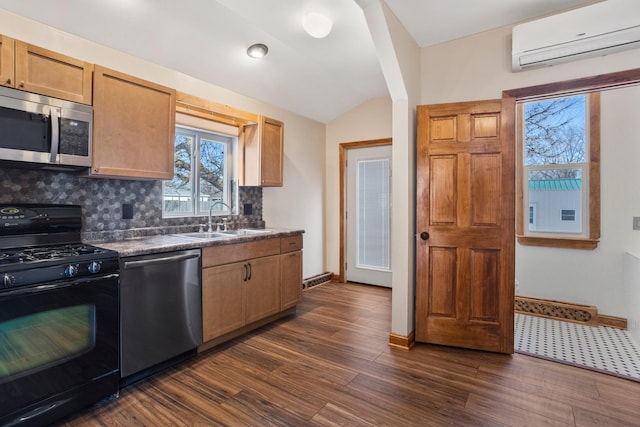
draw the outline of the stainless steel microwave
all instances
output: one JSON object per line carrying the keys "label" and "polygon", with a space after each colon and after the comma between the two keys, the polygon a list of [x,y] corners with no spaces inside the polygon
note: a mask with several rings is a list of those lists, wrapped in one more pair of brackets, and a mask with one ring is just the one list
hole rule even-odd
{"label": "stainless steel microwave", "polygon": [[8,88],[0,87],[0,160],[23,162],[53,167],[60,166],[91,167],[91,143],[93,116],[93,110],[90,106]]}

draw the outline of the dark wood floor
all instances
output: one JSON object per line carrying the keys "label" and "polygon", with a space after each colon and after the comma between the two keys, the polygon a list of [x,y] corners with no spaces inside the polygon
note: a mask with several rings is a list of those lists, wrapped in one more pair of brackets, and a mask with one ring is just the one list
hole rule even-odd
{"label": "dark wood floor", "polygon": [[510,356],[420,344],[408,351],[391,348],[387,345],[390,331],[390,289],[348,284],[325,284],[306,291],[297,314],[205,353],[192,360],[124,389],[119,398],[101,407],[91,409],[63,422],[63,426],[118,426],[305,425],[389,425],[393,426],[426,425],[591,426],[640,425],[640,384],[610,376],[517,354]]}

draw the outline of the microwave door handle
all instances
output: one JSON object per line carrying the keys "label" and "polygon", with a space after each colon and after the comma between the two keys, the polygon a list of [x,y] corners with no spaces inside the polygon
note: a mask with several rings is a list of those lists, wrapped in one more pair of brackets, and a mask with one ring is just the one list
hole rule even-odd
{"label": "microwave door handle", "polygon": [[51,122],[51,146],[50,159],[49,159],[51,163],[57,163],[57,157],[59,149],[59,125],[60,119],[58,110],[55,108],[51,108],[50,112]]}

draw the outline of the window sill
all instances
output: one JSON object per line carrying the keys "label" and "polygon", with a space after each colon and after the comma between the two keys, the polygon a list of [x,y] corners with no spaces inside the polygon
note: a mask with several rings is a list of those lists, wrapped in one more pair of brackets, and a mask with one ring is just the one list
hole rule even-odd
{"label": "window sill", "polygon": [[592,250],[597,248],[599,240],[589,239],[552,238],[523,236],[517,236],[517,240],[519,244],[529,246],[534,246],[571,249]]}

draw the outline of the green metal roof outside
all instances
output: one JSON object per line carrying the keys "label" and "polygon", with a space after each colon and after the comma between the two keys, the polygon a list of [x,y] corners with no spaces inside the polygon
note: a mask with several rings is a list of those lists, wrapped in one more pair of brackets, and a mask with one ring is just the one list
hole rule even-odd
{"label": "green metal roof outside", "polygon": [[582,186],[582,179],[549,179],[547,180],[529,180],[529,191],[564,191],[581,190]]}

